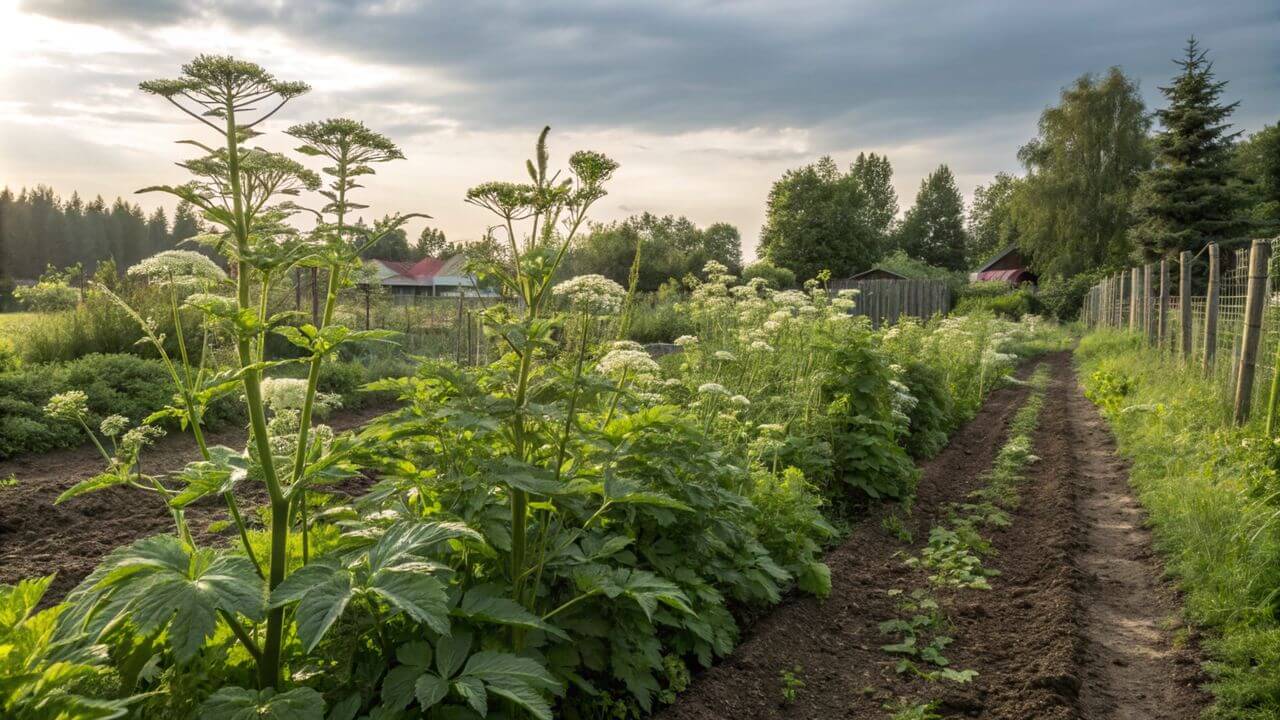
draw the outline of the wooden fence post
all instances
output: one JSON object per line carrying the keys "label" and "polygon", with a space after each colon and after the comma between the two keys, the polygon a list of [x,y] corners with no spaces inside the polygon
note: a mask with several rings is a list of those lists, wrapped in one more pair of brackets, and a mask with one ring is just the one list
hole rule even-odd
{"label": "wooden fence post", "polygon": [[1144,267],[1143,287],[1144,291],[1144,327],[1146,331],[1148,345],[1154,344],[1157,338],[1157,332],[1154,315],[1154,305],[1152,301],[1153,279],[1153,268],[1151,263],[1147,263]]}
{"label": "wooden fence post", "polygon": [[1203,368],[1206,373],[1212,371],[1214,364],[1217,340],[1217,332],[1219,297],[1219,246],[1214,242],[1208,246],[1209,260],[1208,282],[1205,306],[1204,333]]}
{"label": "wooden fence post", "polygon": [[1168,261],[1166,257],[1160,260],[1160,280],[1158,314],[1158,343],[1163,349],[1167,336],[1167,329],[1169,305],[1169,296]]}
{"label": "wooden fence post", "polygon": [[1192,261],[1192,253],[1188,251],[1181,251],[1180,257],[1179,299],[1181,348],[1183,359],[1189,362],[1192,356],[1192,328],[1191,283],[1190,265]]}
{"label": "wooden fence post", "polygon": [[1234,420],[1238,425],[1248,419],[1251,407],[1257,356],[1261,332],[1261,325],[1264,306],[1270,245],[1265,240],[1254,240],[1251,247],[1242,344],[1234,398]]}
{"label": "wooden fence post", "polygon": [[1136,332],[1139,327],[1139,313],[1140,303],[1139,298],[1140,276],[1139,268],[1133,267],[1130,272],[1129,332]]}

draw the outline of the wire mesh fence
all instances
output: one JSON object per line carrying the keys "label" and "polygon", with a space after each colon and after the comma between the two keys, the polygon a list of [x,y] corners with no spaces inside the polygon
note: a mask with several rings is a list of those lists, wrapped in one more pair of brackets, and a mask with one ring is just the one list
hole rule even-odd
{"label": "wire mesh fence", "polygon": [[[1251,411],[1268,406],[1280,340],[1280,299],[1272,296],[1280,278],[1272,268],[1280,238],[1253,241],[1248,247],[1225,248],[1209,245],[1198,254],[1184,253],[1178,258],[1134,268],[1103,279],[1087,292],[1083,317],[1090,327],[1113,327],[1137,333],[1161,353],[1198,367],[1221,384],[1239,422],[1247,418]],[[1183,302],[1189,303],[1189,312],[1183,312]]]}

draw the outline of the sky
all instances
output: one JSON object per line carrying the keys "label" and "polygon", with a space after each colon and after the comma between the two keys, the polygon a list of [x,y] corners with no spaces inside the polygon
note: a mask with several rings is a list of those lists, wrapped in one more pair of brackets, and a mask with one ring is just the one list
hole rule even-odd
{"label": "sky", "polygon": [[[831,0],[469,1],[387,0],[0,0],[0,186],[50,185],[63,194],[126,196],[138,187],[185,180],[175,162],[191,155],[181,138],[209,139],[200,127],[163,101],[135,89],[141,80],[177,76],[181,64],[199,53],[226,53],[261,64],[281,79],[306,81],[314,88],[262,126],[261,146],[284,151],[294,146],[282,132],[294,122],[340,116],[356,118],[398,142],[408,159],[380,167],[362,196],[371,213],[426,212],[451,240],[476,239],[490,221],[484,212],[461,201],[467,188],[490,179],[521,180],[538,131],[548,124],[553,165],[578,149],[600,150],[621,162],[620,170],[592,217],[605,222],[641,212],[684,215],[701,225],[722,221],[739,226],[748,258],[754,251],[771,184],[786,171],[828,154],[845,166],[861,151],[888,154],[901,207],[909,207],[922,179],[941,163],[949,165],[966,197],[998,171],[1019,172],[1016,149],[1035,135],[1037,117],[1075,77],[1118,65],[1138,81],[1150,109],[1162,105],[1158,89],[1177,71],[1172,62],[1193,33],[1209,51],[1229,101],[1241,101],[1233,121],[1246,132],[1280,121],[1280,3],[1275,0],[981,0]],[[168,202],[151,195],[138,199],[147,209]]]}

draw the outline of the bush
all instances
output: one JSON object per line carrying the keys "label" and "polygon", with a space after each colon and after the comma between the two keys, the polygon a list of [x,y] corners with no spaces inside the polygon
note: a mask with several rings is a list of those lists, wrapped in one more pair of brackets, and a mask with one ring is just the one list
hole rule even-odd
{"label": "bush", "polygon": [[915,401],[908,413],[908,432],[903,439],[903,445],[913,458],[927,458],[936,455],[946,444],[950,433],[956,425],[956,412],[955,403],[948,389],[945,377],[941,371],[921,361],[913,360],[904,364],[901,381],[907,388]]}
{"label": "bush", "polygon": [[638,301],[632,311],[631,322],[627,335],[629,339],[642,343],[670,343],[680,336],[695,333],[694,324],[686,313],[680,312],[674,300],[666,300],[650,295]]}
{"label": "bush", "polygon": [[1038,296],[1045,312],[1062,322],[1069,322],[1078,319],[1085,295],[1101,276],[1099,271],[1078,274],[1068,279],[1060,277],[1050,277],[1039,286]]}
{"label": "bush", "polygon": [[758,277],[764,279],[770,288],[777,289],[788,289],[796,287],[796,277],[794,271],[776,266],[766,260],[760,260],[745,267],[742,273],[742,278],[745,282]]}
{"label": "bush", "polygon": [[955,313],[960,315],[987,312],[1012,320],[1019,320],[1025,315],[1040,313],[1040,304],[1031,285],[1025,284],[1015,288],[1001,281],[974,282],[962,290],[954,309]]}
{"label": "bush", "polygon": [[0,373],[0,459],[20,454],[78,445],[86,440],[79,425],[46,416],[43,409],[46,402],[56,393],[79,389],[86,393],[93,423],[110,414],[122,414],[136,423],[170,401],[167,372],[159,362],[128,355],[106,355],[94,354],[66,364],[51,363],[27,366],[19,370]]}

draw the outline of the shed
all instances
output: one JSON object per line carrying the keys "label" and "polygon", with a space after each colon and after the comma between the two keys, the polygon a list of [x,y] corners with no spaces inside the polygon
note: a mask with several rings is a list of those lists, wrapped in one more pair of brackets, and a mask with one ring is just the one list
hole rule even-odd
{"label": "shed", "polygon": [[909,278],[893,271],[878,267],[873,267],[852,276],[847,280],[876,280],[880,279],[897,280],[905,280]]}
{"label": "shed", "polygon": [[1015,285],[1026,283],[1037,284],[1038,276],[1029,269],[1029,264],[1016,245],[1011,244],[1004,248],[985,264],[969,275],[970,281],[1003,281]]}

